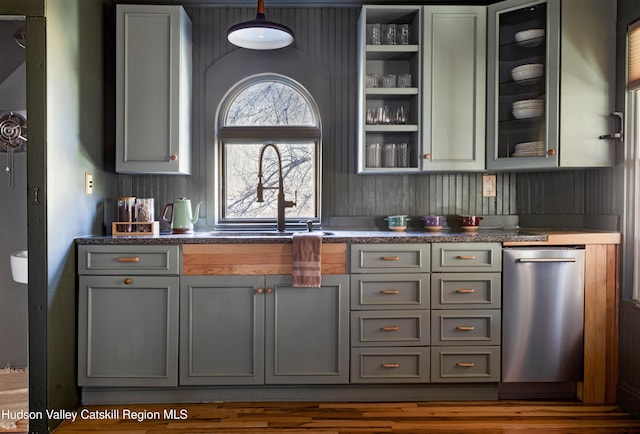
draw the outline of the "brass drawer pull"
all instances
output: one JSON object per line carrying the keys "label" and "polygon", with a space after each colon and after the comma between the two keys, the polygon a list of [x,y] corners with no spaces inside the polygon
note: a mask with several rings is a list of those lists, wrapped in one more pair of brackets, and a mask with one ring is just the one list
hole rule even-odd
{"label": "brass drawer pull", "polygon": [[140,258],[138,257],[118,257],[117,261],[120,263],[138,263],[140,262]]}
{"label": "brass drawer pull", "polygon": [[124,284],[126,285],[130,285],[132,283],[132,279],[130,278],[125,278],[124,280]]}
{"label": "brass drawer pull", "polygon": [[457,362],[456,365],[460,367],[464,367],[469,368],[473,367],[476,365],[472,362]]}
{"label": "brass drawer pull", "polygon": [[456,328],[461,331],[471,331],[475,330],[475,327],[473,326],[457,326]]}
{"label": "brass drawer pull", "polygon": [[399,290],[395,289],[385,289],[381,290],[381,293],[385,295],[395,295],[399,294]]}
{"label": "brass drawer pull", "polygon": [[457,258],[460,259],[467,260],[471,260],[476,259],[476,256],[474,255],[458,255]]}
{"label": "brass drawer pull", "polygon": [[467,288],[461,288],[456,290],[457,293],[475,293],[475,289]]}
{"label": "brass drawer pull", "polygon": [[385,331],[397,331],[399,330],[399,326],[384,326],[380,328],[382,329],[380,330]]}
{"label": "brass drawer pull", "polygon": [[384,256],[379,259],[386,261],[396,261],[400,260],[400,257],[398,256]]}
{"label": "brass drawer pull", "polygon": [[400,364],[398,363],[393,363],[383,362],[382,365],[383,368],[399,368],[400,366]]}

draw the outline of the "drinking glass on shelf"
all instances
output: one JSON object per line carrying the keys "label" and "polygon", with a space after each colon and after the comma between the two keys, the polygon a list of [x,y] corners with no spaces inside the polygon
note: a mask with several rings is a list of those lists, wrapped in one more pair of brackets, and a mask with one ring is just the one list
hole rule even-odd
{"label": "drinking glass on shelf", "polygon": [[404,45],[408,45],[409,43],[409,24],[401,24],[397,26],[397,44]]}
{"label": "drinking glass on shelf", "polygon": [[405,106],[401,105],[396,108],[394,115],[394,123],[404,125],[402,124],[406,124],[407,120],[407,116]]}
{"label": "drinking glass on shelf", "polygon": [[402,73],[404,74],[398,74],[397,77],[397,87],[402,88],[407,88],[411,87],[412,84],[411,79],[411,74],[407,73]]}
{"label": "drinking glass on shelf", "polygon": [[366,87],[369,88],[375,88],[379,87],[379,75],[377,74],[367,74],[366,77]]}
{"label": "drinking glass on shelf", "polygon": [[385,143],[382,148],[382,163],[383,167],[397,167],[397,162],[396,145],[393,143]]}
{"label": "drinking glass on shelf", "polygon": [[397,87],[397,76],[394,74],[387,74],[383,76],[383,87],[386,88],[393,88]]}
{"label": "drinking glass on shelf", "polygon": [[397,143],[396,146],[396,154],[397,167],[403,167],[401,168],[409,167],[409,162],[408,143]]}
{"label": "drinking glass on shelf", "polygon": [[380,45],[382,42],[382,24],[367,24],[366,28],[367,32],[367,43],[373,45]]}
{"label": "drinking glass on shelf", "polygon": [[366,145],[366,168],[377,168],[381,166],[381,147],[380,143],[371,143]]}
{"label": "drinking glass on shelf", "polygon": [[396,24],[385,24],[387,25],[383,25],[383,43],[387,45],[394,45],[396,44],[396,40],[397,28]]}

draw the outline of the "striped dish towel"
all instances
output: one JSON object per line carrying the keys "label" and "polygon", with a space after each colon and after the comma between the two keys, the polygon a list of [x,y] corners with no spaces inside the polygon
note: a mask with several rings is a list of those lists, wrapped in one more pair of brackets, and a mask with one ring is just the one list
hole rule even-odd
{"label": "striped dish towel", "polygon": [[293,267],[292,269],[293,287],[321,287],[321,281],[322,233],[305,232],[303,233],[294,233],[292,240],[293,256]]}

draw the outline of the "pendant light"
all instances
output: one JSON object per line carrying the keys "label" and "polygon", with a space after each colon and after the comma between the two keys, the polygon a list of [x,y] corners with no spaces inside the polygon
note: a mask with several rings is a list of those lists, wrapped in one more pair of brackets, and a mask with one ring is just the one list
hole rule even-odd
{"label": "pendant light", "polygon": [[290,45],[293,41],[293,33],[291,29],[281,24],[266,20],[264,12],[264,0],[258,0],[257,7],[257,14],[255,19],[250,21],[244,22],[231,26],[228,31],[228,41],[235,45],[244,48],[259,50],[269,50],[282,48]]}

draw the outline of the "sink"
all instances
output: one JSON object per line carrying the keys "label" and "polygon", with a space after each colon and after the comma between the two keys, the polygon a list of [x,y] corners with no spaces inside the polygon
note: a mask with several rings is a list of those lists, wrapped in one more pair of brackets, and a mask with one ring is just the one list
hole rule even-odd
{"label": "sink", "polygon": [[[271,237],[273,236],[278,237],[282,237],[293,236],[294,233],[306,233],[306,231],[288,231],[280,232],[275,230],[269,231],[237,231],[224,230],[220,231],[214,231],[203,233],[208,236],[217,237]],[[329,236],[335,234],[332,232],[320,231],[313,231],[313,233],[318,233],[324,236]]]}

